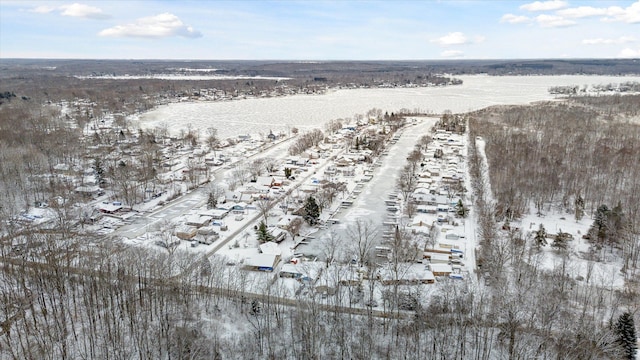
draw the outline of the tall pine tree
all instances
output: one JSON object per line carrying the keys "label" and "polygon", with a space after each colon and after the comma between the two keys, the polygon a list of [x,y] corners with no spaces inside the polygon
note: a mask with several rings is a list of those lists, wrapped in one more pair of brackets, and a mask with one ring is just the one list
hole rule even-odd
{"label": "tall pine tree", "polygon": [[558,232],[554,237],[554,242],[550,245],[553,247],[557,249],[563,250],[567,249],[569,237],[570,235],[567,233],[563,233],[561,229],[560,228]]}
{"label": "tall pine tree", "polygon": [[468,213],[468,209],[465,207],[461,199],[459,199],[458,202],[455,207],[456,214],[460,217],[464,218],[466,217]]}
{"label": "tall pine tree", "polygon": [[608,234],[609,230],[609,222],[610,210],[607,205],[603,205],[599,206],[596,212],[595,218],[593,226],[596,230],[597,236],[599,242],[604,243],[607,239]]}
{"label": "tall pine tree", "polygon": [[574,203],[575,211],[575,217],[576,221],[580,221],[583,218],[584,214],[585,204],[584,200],[579,193],[576,198]]}
{"label": "tall pine tree", "polygon": [[208,196],[207,205],[207,209],[212,209],[216,208],[217,204],[217,200],[215,195],[213,192],[209,192]]}
{"label": "tall pine tree", "polygon": [[268,228],[264,221],[261,221],[256,231],[257,237],[259,242],[262,243],[268,242],[273,240],[275,238],[274,237],[268,229]]}
{"label": "tall pine tree", "polygon": [[624,350],[625,359],[631,360],[635,359],[635,356],[637,348],[637,340],[634,321],[633,316],[628,312],[624,312],[626,313],[621,314],[616,322],[614,330],[617,336],[617,341]]}
{"label": "tall pine tree", "polygon": [[539,228],[535,233],[534,242],[535,240],[535,245],[539,248],[544,246],[548,243],[546,239],[547,234],[543,224],[539,224]]}
{"label": "tall pine tree", "polygon": [[312,196],[308,197],[304,207],[304,218],[306,222],[310,225],[314,225],[318,223],[318,220],[320,216],[320,209],[315,199],[316,198],[310,197]]}

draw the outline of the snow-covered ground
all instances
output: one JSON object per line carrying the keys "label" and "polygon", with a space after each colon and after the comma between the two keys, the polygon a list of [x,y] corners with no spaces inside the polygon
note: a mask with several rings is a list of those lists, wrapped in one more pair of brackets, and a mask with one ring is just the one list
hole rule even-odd
{"label": "snow-covered ground", "polygon": [[[544,228],[549,237],[561,232],[571,234],[572,240],[568,242],[567,250],[559,250],[551,247],[552,239],[548,238],[548,244],[540,249],[542,256],[536,257],[543,270],[555,270],[562,266],[564,259],[569,261],[570,265],[564,268],[565,275],[573,279],[590,281],[588,283],[607,288],[622,288],[624,284],[624,277],[621,272],[622,266],[619,258],[614,254],[603,254],[602,261],[595,261],[587,258],[591,246],[587,240],[583,238],[593,223],[593,219],[585,217],[578,221],[574,218],[573,214],[562,213],[550,206],[541,215],[537,215],[536,209],[532,206],[528,213],[524,214],[522,218],[514,221],[510,224],[512,228],[517,228],[521,230],[525,239],[534,237],[541,224]],[[479,137],[476,141],[477,148],[484,165],[482,172],[486,201],[491,204],[495,203],[493,196],[489,177],[488,164],[485,152],[485,141]]]}
{"label": "snow-covered ground", "polygon": [[605,287],[622,288],[624,284],[624,277],[621,272],[622,264],[616,254],[604,254],[603,261],[594,261],[585,258],[589,252],[591,244],[581,237],[588,232],[589,227],[593,224],[593,220],[586,217],[577,222],[572,214],[565,214],[554,211],[548,212],[541,216],[536,216],[536,211],[532,208],[519,222],[513,222],[514,226],[521,227],[524,233],[538,231],[539,223],[543,225],[548,234],[556,234],[560,231],[571,234],[574,239],[568,242],[568,247],[566,251],[560,251],[551,247],[552,239],[548,239],[549,244],[541,249],[544,255],[541,264],[543,270],[553,270],[561,266],[564,255],[570,260],[570,266],[565,270],[566,275],[574,279],[588,279],[590,283]]}

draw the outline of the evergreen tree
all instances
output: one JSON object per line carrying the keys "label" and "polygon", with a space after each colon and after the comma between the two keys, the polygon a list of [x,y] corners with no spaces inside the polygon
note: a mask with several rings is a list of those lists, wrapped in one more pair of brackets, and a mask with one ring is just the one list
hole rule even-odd
{"label": "evergreen tree", "polygon": [[268,227],[264,221],[261,221],[256,231],[257,236],[259,243],[263,243],[274,240],[274,236],[268,231]]}
{"label": "evergreen tree", "polygon": [[568,245],[567,243],[569,238],[569,234],[567,233],[563,233],[561,229],[559,229],[558,234],[554,237],[554,241],[551,246],[557,249],[561,249],[562,250],[566,249]]}
{"label": "evergreen tree", "polygon": [[309,225],[313,225],[317,224],[320,214],[320,209],[315,199],[316,198],[310,197],[312,196],[308,197],[304,207],[304,219]]}
{"label": "evergreen tree", "polygon": [[574,204],[575,210],[575,217],[576,221],[580,221],[583,218],[585,205],[584,200],[581,196],[579,193],[575,200]]}
{"label": "evergreen tree", "polygon": [[637,348],[637,341],[634,321],[633,317],[628,311],[620,315],[615,325],[614,330],[617,336],[617,341],[624,350],[625,358],[631,360],[635,359],[635,355]]}
{"label": "evergreen tree", "polygon": [[468,214],[468,210],[464,205],[461,199],[459,199],[459,200],[455,207],[456,213],[459,217],[465,218]]}
{"label": "evergreen tree", "polygon": [[105,179],[104,178],[105,174],[105,170],[101,159],[96,157],[94,163],[93,167],[95,175],[97,182],[98,185],[102,185],[106,183]]}
{"label": "evergreen tree", "polygon": [[257,300],[253,300],[251,304],[251,312],[249,312],[253,315],[259,315],[261,311],[261,303]]}
{"label": "evergreen tree", "polygon": [[546,239],[547,234],[545,229],[543,225],[541,223],[538,230],[535,233],[534,242],[535,240],[535,245],[538,247],[542,247],[547,245],[548,243]]}
{"label": "evergreen tree", "polygon": [[217,205],[217,200],[215,195],[211,192],[209,192],[208,196],[207,205],[207,209],[214,209]]}
{"label": "evergreen tree", "polygon": [[608,236],[609,220],[610,210],[607,205],[603,205],[599,206],[597,210],[593,226],[597,232],[597,237],[600,242],[605,242]]}

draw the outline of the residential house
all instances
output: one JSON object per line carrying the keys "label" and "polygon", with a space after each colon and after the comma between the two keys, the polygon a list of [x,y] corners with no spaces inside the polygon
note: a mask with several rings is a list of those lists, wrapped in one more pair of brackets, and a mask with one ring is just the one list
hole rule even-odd
{"label": "residential house", "polygon": [[193,215],[188,217],[185,223],[190,226],[194,226],[198,228],[209,225],[211,222],[213,218],[212,216]]}
{"label": "residential house", "polygon": [[397,273],[387,266],[380,268],[377,275],[381,283],[386,286],[391,285],[408,285],[431,284],[435,283],[435,276],[431,271],[426,269],[424,265],[419,265],[415,264],[402,269]]}
{"label": "residential house", "polygon": [[175,236],[182,240],[188,240],[192,239],[196,236],[198,228],[194,226],[190,226],[185,224],[178,226],[175,230]]}
{"label": "residential house", "polygon": [[281,259],[280,255],[270,254],[257,254],[245,259],[244,264],[244,269],[248,270],[259,271],[263,271],[272,272],[277,266]]}
{"label": "residential house", "polygon": [[453,269],[451,265],[447,264],[443,264],[437,263],[439,264],[431,264],[429,265],[430,269],[434,276],[449,276],[453,271]]}

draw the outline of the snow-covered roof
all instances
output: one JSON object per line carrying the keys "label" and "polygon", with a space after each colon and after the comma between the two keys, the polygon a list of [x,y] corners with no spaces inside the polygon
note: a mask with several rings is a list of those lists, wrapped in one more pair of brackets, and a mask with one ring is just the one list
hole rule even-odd
{"label": "snow-covered roof", "polygon": [[264,243],[259,246],[259,248],[262,253],[262,254],[281,255],[282,251],[281,250],[275,242],[270,241]]}
{"label": "snow-covered roof", "polygon": [[452,266],[448,264],[441,264],[437,263],[435,264],[431,264],[430,266],[432,273],[451,273],[453,270]]}
{"label": "snow-covered roof", "polygon": [[379,269],[380,278],[383,284],[390,284],[396,282],[396,277],[398,282],[403,283],[412,283],[416,284],[421,283],[431,283],[435,281],[435,277],[431,271],[427,270],[424,265],[415,264],[401,270],[397,274],[388,267],[383,267]]}
{"label": "snow-covered roof", "polygon": [[209,223],[213,218],[212,216],[190,215],[187,219],[185,224],[199,226],[203,226]]}
{"label": "snow-covered roof", "polygon": [[109,203],[107,204],[102,203],[98,205],[98,210],[99,210],[103,212],[111,213],[119,210],[122,209],[122,205],[120,204]]}
{"label": "snow-covered roof", "polygon": [[266,269],[273,270],[277,264],[280,258],[280,255],[268,254],[257,254],[245,259],[244,263],[246,267],[251,267],[261,269]]}
{"label": "snow-covered roof", "polygon": [[284,273],[294,275],[294,277],[304,277],[308,278],[312,280],[316,280],[322,271],[324,264],[320,262],[302,262],[295,264],[289,263],[283,264],[280,270],[280,273]]}

